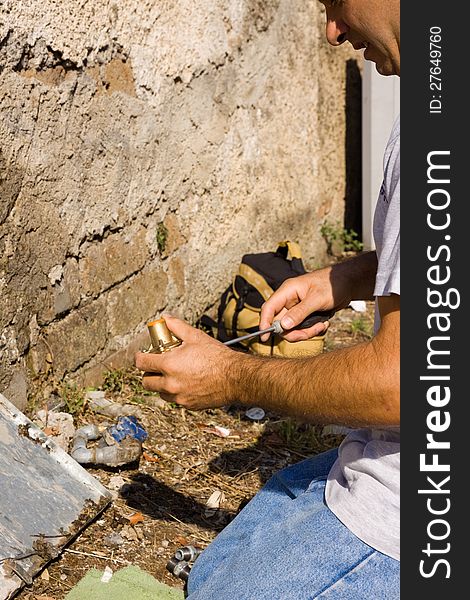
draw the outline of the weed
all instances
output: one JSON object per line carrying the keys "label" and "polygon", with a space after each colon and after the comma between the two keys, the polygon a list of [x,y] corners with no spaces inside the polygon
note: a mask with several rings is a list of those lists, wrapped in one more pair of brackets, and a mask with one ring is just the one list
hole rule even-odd
{"label": "weed", "polygon": [[342,234],[342,238],[344,246],[344,251],[346,252],[351,251],[355,252],[359,252],[363,250],[363,244],[358,238],[358,233],[351,229],[344,229]]}
{"label": "weed", "polygon": [[335,348],[335,344],[331,337],[326,336],[325,338],[324,345],[324,352],[328,352],[334,349]]}
{"label": "weed", "polygon": [[157,393],[145,390],[142,385],[142,374],[134,368],[130,367],[129,368],[113,369],[106,372],[101,389],[108,391],[112,394],[120,395],[126,398],[127,402],[143,405],[147,402],[147,397],[157,395]]}
{"label": "weed", "polygon": [[164,223],[160,222],[157,227],[156,238],[157,245],[159,253],[163,254],[165,250],[168,237],[168,230]]}
{"label": "weed", "polygon": [[66,382],[64,382],[59,385],[58,394],[65,404],[65,411],[74,416],[78,415],[84,408],[85,402],[85,398],[83,390],[73,384]]}
{"label": "weed", "polygon": [[129,369],[124,368],[120,369],[109,369],[104,376],[102,387],[102,389],[116,394],[120,394],[127,391],[137,395],[141,395],[147,393],[142,389],[141,376],[133,369]]}
{"label": "weed", "polygon": [[319,437],[319,430],[315,425],[304,423],[300,423],[292,418],[289,417],[282,420],[277,424],[277,432],[279,436],[285,440],[286,444],[294,449],[310,451],[310,450],[319,448],[321,444]]}
{"label": "weed", "polygon": [[293,442],[295,437],[296,437],[297,425],[293,419],[288,418],[280,422],[279,427],[279,433],[285,440],[289,444]]}
{"label": "weed", "polygon": [[358,238],[358,234],[353,230],[342,227],[339,221],[333,222],[325,221],[320,228],[320,232],[327,245],[327,250],[328,254],[333,255],[351,251],[358,252],[363,249],[363,243]]}
{"label": "weed", "polygon": [[372,324],[370,320],[363,317],[364,316],[360,316],[353,319],[350,324],[351,332],[355,338],[359,335],[362,335],[369,338],[372,336]]}

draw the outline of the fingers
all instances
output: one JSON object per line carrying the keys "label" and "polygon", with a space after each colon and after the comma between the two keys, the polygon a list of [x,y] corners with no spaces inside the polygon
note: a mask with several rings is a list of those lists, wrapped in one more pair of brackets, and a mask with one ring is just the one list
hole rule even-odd
{"label": "fingers", "polygon": [[175,395],[169,393],[161,392],[159,394],[160,398],[164,400],[165,402],[177,404],[178,403],[177,398]]}
{"label": "fingers", "polygon": [[[310,288],[309,277],[304,275],[286,280],[263,305],[261,310],[260,329],[265,329],[271,326],[275,318],[280,320],[284,329],[290,329],[302,321],[310,314],[311,310],[303,304]],[[261,341],[266,341],[270,337],[266,334],[261,337]]]}
{"label": "fingers", "polygon": [[[282,308],[277,315],[274,315],[270,323],[265,326],[260,322],[260,330],[270,326],[275,317],[280,320],[282,328],[286,332],[293,329],[312,313],[312,309],[308,302],[302,301],[290,307],[291,303],[289,303]],[[283,335],[284,339],[291,341],[297,341],[318,335],[322,332],[326,330],[324,323],[318,323],[310,328],[301,330],[296,330],[296,335],[285,333]],[[269,334],[265,334],[261,337],[261,341],[267,341]]]}
{"label": "fingers", "polygon": [[[279,320],[284,331],[283,338],[291,342],[305,340],[325,333],[329,326],[329,322],[320,322],[307,329],[297,329],[295,328],[319,307],[312,305],[313,298],[311,295],[302,300],[297,294],[293,298],[293,291],[291,286],[282,291],[282,287],[263,305],[261,313],[260,325],[260,329],[265,329],[271,326],[275,319]],[[260,337],[262,342],[266,342],[269,338],[269,334],[265,334]]]}
{"label": "fingers", "polygon": [[289,330],[294,328],[310,315],[312,313],[312,309],[308,302],[302,301],[297,304],[291,308],[282,316],[281,321],[281,325],[284,330]]}
{"label": "fingers", "polygon": [[177,402],[177,397],[173,394],[165,391],[166,386],[164,377],[159,374],[145,372],[142,379],[142,384],[145,390],[159,393],[160,398],[167,402]]}
{"label": "fingers", "polygon": [[217,341],[202,330],[192,326],[180,319],[169,315],[163,315],[167,324],[169,330],[178,338],[184,342],[201,344],[210,342],[222,345],[221,342]]}
{"label": "fingers", "polygon": [[283,339],[290,342],[297,342],[311,339],[311,338],[325,334],[329,326],[329,321],[325,321],[327,322],[318,323],[307,329],[295,329],[290,332],[283,333]]}
{"label": "fingers", "polygon": [[163,386],[163,377],[160,373],[144,372],[142,379],[142,384],[145,390],[155,392],[160,392]]}
{"label": "fingers", "polygon": [[219,367],[222,363],[223,354],[227,353],[231,355],[232,351],[200,330],[192,327],[182,320],[168,315],[163,315],[169,330],[177,337],[183,341],[181,345],[161,354],[153,353],[137,352],[134,357],[134,365],[143,372],[142,381],[143,387],[147,390],[159,393],[164,400],[196,409],[216,406],[218,402],[225,402],[225,385],[221,383],[221,377],[217,371],[223,372]]}
{"label": "fingers", "polygon": [[281,292],[279,295],[274,295],[267,301],[262,305],[260,319],[260,329],[265,329],[271,326],[275,317],[281,313],[281,312],[285,312],[285,308],[287,299]]}
{"label": "fingers", "polygon": [[[266,329],[270,327],[275,319],[279,319],[286,311],[287,308],[293,305],[293,303],[298,302],[298,298],[296,292],[292,293],[290,286],[283,284],[261,307],[260,323],[259,328],[262,329]],[[265,334],[260,337],[262,342],[266,342],[269,338],[270,334]],[[294,294],[295,299],[292,298]]]}
{"label": "fingers", "polygon": [[163,355],[156,354],[152,353],[137,352],[134,357],[134,363],[137,369],[150,373],[155,374],[162,374],[162,369]]}
{"label": "fingers", "polygon": [[190,325],[186,322],[180,319],[164,313],[163,317],[170,331],[177,337],[182,340],[187,340],[191,338],[194,333],[195,328]]}

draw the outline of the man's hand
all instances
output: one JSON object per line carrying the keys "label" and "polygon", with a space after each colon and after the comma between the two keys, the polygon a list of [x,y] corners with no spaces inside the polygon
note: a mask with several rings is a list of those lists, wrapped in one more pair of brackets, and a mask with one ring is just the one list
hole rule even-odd
{"label": "man's hand", "polygon": [[[314,311],[322,311],[340,308],[336,304],[333,295],[331,283],[331,268],[326,268],[286,280],[280,287],[262,306],[260,322],[260,329],[266,329],[271,325],[274,319],[280,319],[283,330],[290,330],[300,323]],[[291,342],[306,340],[324,333],[329,326],[328,322],[318,323],[307,329],[297,330],[283,334],[284,338]],[[265,342],[268,338],[268,333],[260,338]],[[346,305],[349,303],[345,298]]]}
{"label": "man's hand", "polygon": [[[376,252],[369,252],[341,263],[286,280],[262,306],[260,322],[260,329],[265,329],[271,326],[274,319],[279,319],[284,330],[293,329],[312,313],[318,311],[338,310],[347,307],[351,300],[358,299],[362,300],[372,298],[373,288],[377,264]],[[324,333],[328,327],[329,322],[318,323],[307,329],[295,330],[284,333],[283,337],[288,341],[293,342],[305,340]],[[260,339],[265,342],[270,334],[264,334]]]}
{"label": "man's hand", "polygon": [[226,373],[229,365],[235,358],[235,352],[201,331],[176,318],[165,315],[165,320],[170,331],[176,336],[183,341],[182,345],[162,354],[144,353],[135,353],[135,366],[144,372],[143,385],[145,389],[158,392],[164,400],[174,402],[193,410],[224,406],[232,401],[226,381]]}

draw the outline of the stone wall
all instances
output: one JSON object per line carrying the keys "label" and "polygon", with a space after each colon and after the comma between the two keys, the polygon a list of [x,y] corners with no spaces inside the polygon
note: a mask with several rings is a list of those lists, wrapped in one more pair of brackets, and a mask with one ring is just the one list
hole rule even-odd
{"label": "stone wall", "polygon": [[324,218],[339,219],[344,213],[346,62],[352,51],[328,48],[324,40],[324,10],[316,0],[100,0],[1,0],[0,17],[0,390],[22,407],[35,378],[55,380],[80,377],[89,383],[97,379],[104,368],[128,362],[135,348],[147,341],[144,322],[165,308],[192,321],[218,298],[244,252],[273,250],[279,240],[290,238],[300,242],[309,268],[323,263],[326,249],[319,230]]}

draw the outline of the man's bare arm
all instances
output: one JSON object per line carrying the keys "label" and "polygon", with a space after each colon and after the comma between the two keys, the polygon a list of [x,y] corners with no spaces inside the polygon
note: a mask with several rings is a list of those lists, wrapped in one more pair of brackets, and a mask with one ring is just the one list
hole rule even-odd
{"label": "man's bare arm", "polygon": [[190,409],[200,409],[226,405],[238,401],[247,406],[257,405],[269,410],[297,417],[320,424],[331,423],[353,426],[393,426],[399,424],[399,296],[394,295],[378,299],[382,322],[377,334],[370,342],[304,359],[278,359],[257,357],[233,351],[178,319],[168,318],[167,322],[171,330],[184,341],[182,346],[162,355],[136,354],[136,367],[148,372],[144,375],[144,386],[150,390],[159,391],[164,399],[176,402]]}
{"label": "man's bare arm", "polygon": [[395,426],[399,424],[399,296],[393,295],[379,300],[382,322],[380,329],[371,341],[309,358],[272,360],[242,355],[227,373],[233,390],[238,389],[237,399],[246,405],[255,404],[267,409],[323,424],[334,423],[356,427],[367,426]]}

